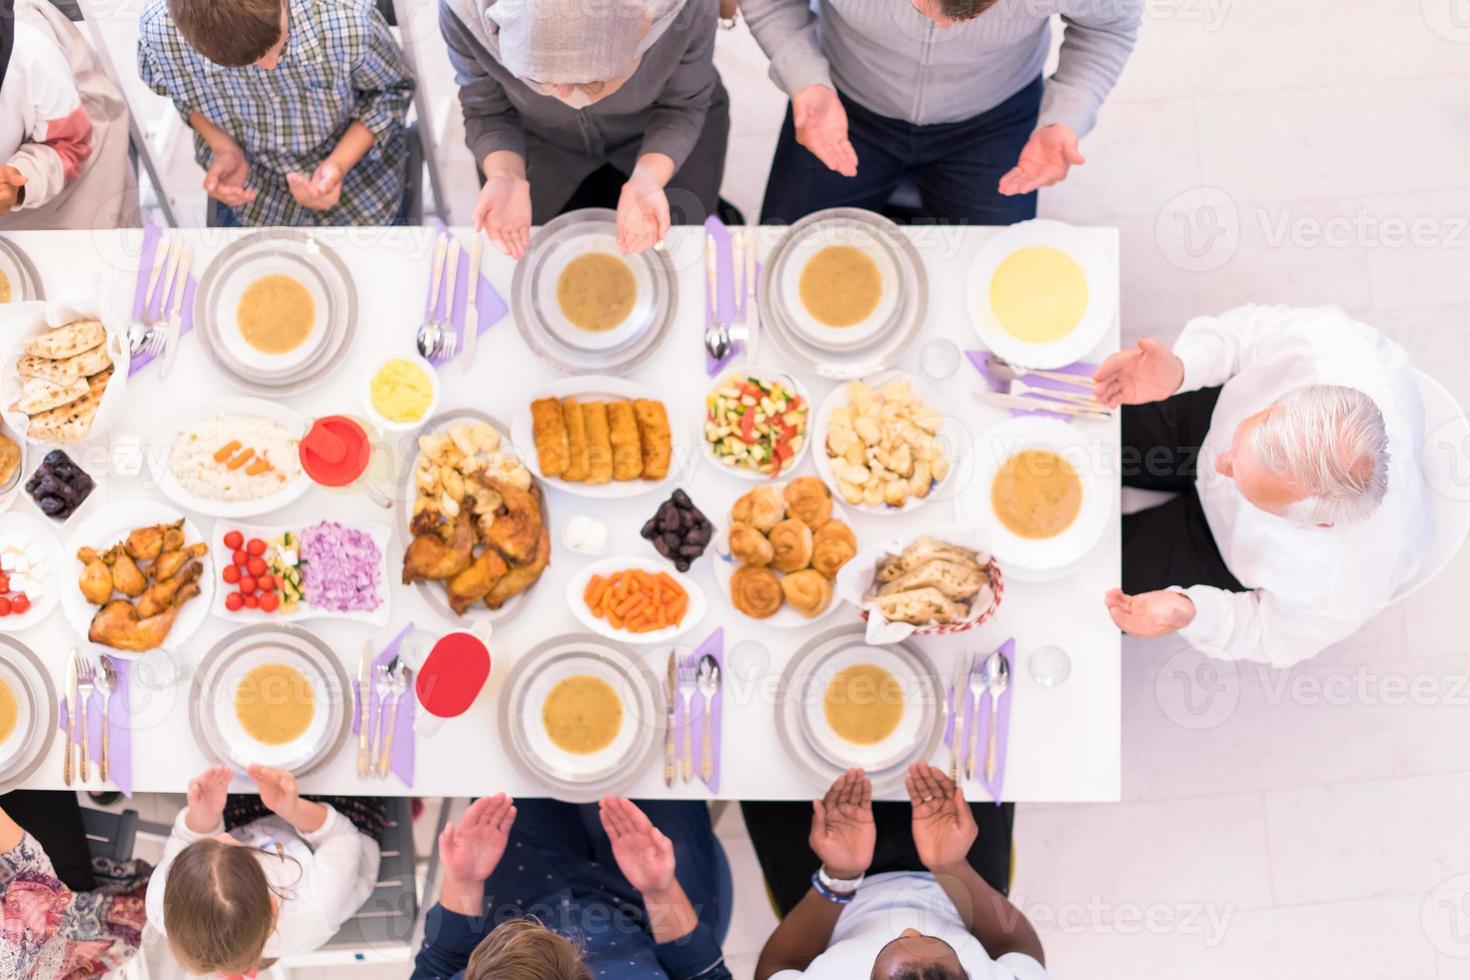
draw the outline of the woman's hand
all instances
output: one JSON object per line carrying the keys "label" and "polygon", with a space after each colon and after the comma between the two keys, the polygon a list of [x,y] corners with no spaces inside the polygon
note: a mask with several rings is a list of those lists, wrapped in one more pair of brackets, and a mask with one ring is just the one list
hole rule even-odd
{"label": "woman's hand", "polygon": [[832,785],[824,798],[813,802],[813,816],[809,842],[811,849],[821,861],[829,876],[842,879],[853,879],[865,874],[872,861],[876,839],[876,831],[871,808],[871,784],[862,769],[852,769],[840,776]]}
{"label": "woman's hand", "polygon": [[463,883],[483,883],[494,871],[504,854],[508,841],[508,835],[517,815],[513,800],[503,793],[490,797],[483,797],[473,802],[458,825],[448,824],[439,838],[440,858],[447,876]]}
{"label": "woman's hand", "polygon": [[599,807],[602,824],[610,839],[614,855],[620,869],[629,882],[644,896],[666,893],[675,883],[675,857],[672,843],[649,819],[641,810],[627,799],[615,797],[603,797]]}
{"label": "woman's hand", "polygon": [[185,821],[187,828],[198,835],[212,832],[221,822],[228,793],[228,786],[234,774],[228,766],[219,765],[210,768],[190,781],[187,792],[187,807]]}
{"label": "woman's hand", "polygon": [[651,178],[641,175],[636,174],[623,185],[617,208],[617,239],[620,250],[626,255],[640,252],[662,241],[671,224],[669,205],[662,184]]}
{"label": "woman's hand", "polygon": [[518,154],[508,151],[497,151],[487,155],[482,165],[486,180],[477,200],[474,213],[475,230],[484,230],[491,242],[505,254],[515,259],[522,259],[527,249],[532,218],[532,208],[529,183],[526,178],[524,161]]}
{"label": "woman's hand", "polygon": [[937,873],[967,862],[970,849],[979,833],[973,815],[960,787],[939,769],[926,763],[916,763],[910,766],[906,785],[912,808],[912,836],[920,858],[926,868]]}

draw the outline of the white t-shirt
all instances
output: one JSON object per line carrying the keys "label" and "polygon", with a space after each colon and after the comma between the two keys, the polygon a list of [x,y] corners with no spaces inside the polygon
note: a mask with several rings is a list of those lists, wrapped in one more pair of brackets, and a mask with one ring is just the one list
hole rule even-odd
{"label": "white t-shirt", "polygon": [[774,974],[771,980],[860,980],[869,976],[874,962],[882,948],[908,927],[945,941],[954,949],[970,980],[1047,980],[1046,969],[1031,956],[1012,952],[993,961],[979,941],[966,929],[951,900],[931,874],[916,872],[896,872],[876,875],[864,881],[853,901],[842,910],[826,951],[814,959],[804,972],[789,970]]}

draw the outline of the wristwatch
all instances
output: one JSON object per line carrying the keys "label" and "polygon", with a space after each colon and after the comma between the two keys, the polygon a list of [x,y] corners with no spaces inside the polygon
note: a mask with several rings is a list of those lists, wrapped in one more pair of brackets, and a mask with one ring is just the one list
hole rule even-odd
{"label": "wristwatch", "polygon": [[866,878],[864,874],[852,879],[841,879],[833,878],[827,874],[825,867],[819,867],[816,876],[821,885],[827,890],[839,895],[850,895],[856,892]]}

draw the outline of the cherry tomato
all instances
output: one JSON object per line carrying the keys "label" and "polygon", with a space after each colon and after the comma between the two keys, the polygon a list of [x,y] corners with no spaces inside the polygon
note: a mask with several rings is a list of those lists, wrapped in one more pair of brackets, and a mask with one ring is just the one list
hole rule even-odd
{"label": "cherry tomato", "polygon": [[245,597],[237,592],[227,594],[225,598],[225,604],[228,611],[239,611],[245,604]]}
{"label": "cherry tomato", "polygon": [[222,577],[225,582],[231,584],[238,583],[241,577],[241,572],[239,566],[232,564],[225,567],[222,572]]}
{"label": "cherry tomato", "polygon": [[9,575],[0,571],[0,593],[7,592],[10,590]]}
{"label": "cherry tomato", "polygon": [[256,580],[248,575],[244,575],[239,582],[239,591],[247,595],[256,592],[258,586]]}
{"label": "cherry tomato", "polygon": [[27,595],[22,592],[12,597],[11,602],[13,611],[18,614],[22,614],[29,610],[31,604]]}
{"label": "cherry tomato", "polygon": [[265,551],[267,546],[263,540],[256,538],[251,538],[246,545],[246,549],[249,554],[255,556],[262,555]]}
{"label": "cherry tomato", "polygon": [[264,592],[273,592],[276,588],[277,584],[274,575],[267,573],[257,576],[256,580],[258,588]]}
{"label": "cherry tomato", "polygon": [[236,550],[241,548],[244,540],[243,535],[239,530],[233,530],[226,533],[223,539],[224,546],[232,550]]}
{"label": "cherry tomato", "polygon": [[8,598],[0,597],[0,617],[8,616],[12,611],[12,603]]}
{"label": "cherry tomato", "polygon": [[249,575],[258,579],[267,572],[267,566],[263,559],[256,557],[251,557],[246,566]]}
{"label": "cherry tomato", "polygon": [[253,594],[243,596],[243,600],[246,607],[249,608],[254,609],[259,607],[259,597]]}
{"label": "cherry tomato", "polygon": [[273,612],[278,608],[279,602],[278,597],[273,593],[267,592],[262,594],[258,597],[259,607],[262,611],[269,612]]}
{"label": "cherry tomato", "polygon": [[242,549],[236,549],[233,554],[232,560],[235,565],[244,567],[248,562],[250,556]]}

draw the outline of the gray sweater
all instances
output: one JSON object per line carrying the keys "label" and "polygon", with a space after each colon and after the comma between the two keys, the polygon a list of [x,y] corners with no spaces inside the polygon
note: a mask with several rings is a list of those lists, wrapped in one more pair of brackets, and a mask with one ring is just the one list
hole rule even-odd
{"label": "gray sweater", "polygon": [[1081,137],[1093,127],[1099,108],[1120,75],[1134,45],[1142,14],[1142,0],[1002,0],[973,20],[943,30],[917,11],[908,0],[815,0],[816,10],[805,0],[742,0],[741,9],[756,39],[771,60],[771,78],[789,95],[811,84],[829,84],[876,114],[921,125],[964,121],[995,107],[1030,83],[1043,69],[1050,47],[1050,16],[1061,15],[1065,29],[1058,67],[1045,88],[1038,126],[1065,123]]}

